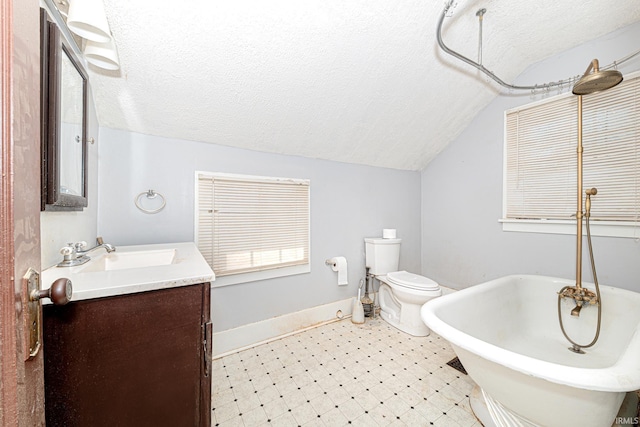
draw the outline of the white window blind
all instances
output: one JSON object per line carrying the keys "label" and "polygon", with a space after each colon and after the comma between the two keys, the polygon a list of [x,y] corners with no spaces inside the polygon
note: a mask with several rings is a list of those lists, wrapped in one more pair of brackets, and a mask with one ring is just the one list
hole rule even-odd
{"label": "white window blind", "polygon": [[[507,111],[505,115],[505,219],[569,219],[576,214],[577,164],[577,95],[562,95],[542,102]],[[591,219],[596,220],[626,222],[637,222],[640,215],[640,77],[628,78],[615,88],[583,97],[583,134],[584,190],[593,187],[598,188],[598,194],[592,198]]]}
{"label": "white window blind", "polygon": [[196,220],[196,235],[198,248],[214,271],[217,277],[309,264],[309,181],[292,179],[215,174],[200,172],[197,175]]}

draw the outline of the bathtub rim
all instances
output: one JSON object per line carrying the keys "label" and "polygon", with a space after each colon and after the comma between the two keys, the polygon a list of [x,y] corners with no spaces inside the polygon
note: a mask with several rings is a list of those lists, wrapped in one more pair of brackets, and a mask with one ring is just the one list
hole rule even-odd
{"label": "bathtub rim", "polygon": [[[637,326],[626,349],[613,365],[603,368],[581,368],[540,360],[505,349],[481,340],[457,329],[440,319],[435,311],[456,301],[478,294],[491,287],[504,286],[504,282],[526,279],[545,280],[559,285],[558,291],[564,285],[574,286],[575,280],[538,275],[508,275],[479,284],[427,302],[421,309],[421,316],[424,322],[436,333],[451,343],[488,360],[529,375],[556,383],[595,391],[622,392],[640,390],[640,360],[637,355],[640,354],[640,325]],[[600,288],[618,292],[638,294],[639,293],[623,289],[601,285]]]}

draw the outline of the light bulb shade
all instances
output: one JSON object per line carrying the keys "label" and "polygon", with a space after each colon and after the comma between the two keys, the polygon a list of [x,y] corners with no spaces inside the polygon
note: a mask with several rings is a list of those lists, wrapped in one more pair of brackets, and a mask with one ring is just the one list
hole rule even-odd
{"label": "light bulb shade", "polygon": [[119,60],[116,45],[114,40],[111,36],[108,42],[104,43],[100,43],[89,40],[85,41],[83,52],[86,60],[90,63],[98,67],[109,70],[119,70]]}
{"label": "light bulb shade", "polygon": [[67,24],[70,30],[81,37],[85,39],[101,43],[106,43],[111,39],[110,35],[110,31],[104,7],[102,0],[70,0],[67,19]]}

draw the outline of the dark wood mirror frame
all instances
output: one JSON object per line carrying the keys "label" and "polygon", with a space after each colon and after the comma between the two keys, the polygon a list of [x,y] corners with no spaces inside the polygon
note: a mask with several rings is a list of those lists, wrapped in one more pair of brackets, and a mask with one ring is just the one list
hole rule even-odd
{"label": "dark wood mirror frame", "polygon": [[[85,70],[70,44],[76,42],[67,40],[56,23],[52,21],[47,12],[41,8],[41,125],[42,162],[41,167],[41,210],[64,211],[80,211],[88,205],[87,198],[87,94],[88,77]],[[61,132],[62,125],[61,118],[62,61],[65,55],[75,68],[82,79],[82,115],[81,136],[82,152],[81,181],[82,189],[80,195],[69,194],[62,191],[60,182],[61,172],[61,153],[62,149]]]}

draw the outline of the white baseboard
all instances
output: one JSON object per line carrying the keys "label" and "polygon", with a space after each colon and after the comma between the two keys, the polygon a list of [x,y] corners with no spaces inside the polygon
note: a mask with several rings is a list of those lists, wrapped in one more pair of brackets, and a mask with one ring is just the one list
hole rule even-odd
{"label": "white baseboard", "polygon": [[213,355],[214,359],[284,337],[324,324],[336,321],[351,316],[353,297],[331,303],[276,317],[262,321],[219,332],[213,334]]}
{"label": "white baseboard", "polygon": [[452,293],[457,292],[457,289],[452,288],[448,287],[447,287],[440,285],[440,287],[442,291],[442,295],[446,295]]}

